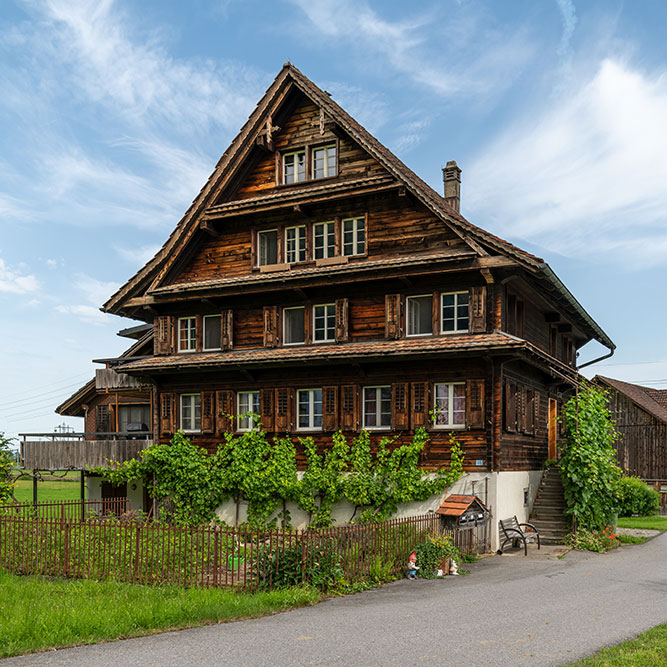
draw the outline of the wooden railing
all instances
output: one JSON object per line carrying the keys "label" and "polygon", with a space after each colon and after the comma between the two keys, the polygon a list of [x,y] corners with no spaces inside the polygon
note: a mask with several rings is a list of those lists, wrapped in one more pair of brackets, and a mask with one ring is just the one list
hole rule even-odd
{"label": "wooden railing", "polygon": [[[43,434],[24,434],[21,444],[21,464],[23,468],[34,470],[64,470],[71,469],[80,470],[109,465],[109,461],[123,462],[137,457],[140,451],[152,444],[151,433],[140,432],[131,434],[125,433],[98,433],[94,434],[82,433],[63,434],[59,433]],[[90,435],[95,435],[98,439],[86,440]]]}
{"label": "wooden railing", "polygon": [[[197,528],[172,526],[156,523],[116,520],[67,521],[61,518],[17,517],[0,513],[0,568],[20,574],[60,575],[141,583],[173,583],[192,586],[254,589],[306,583],[322,586],[322,579],[329,576],[342,577],[348,584],[365,580],[379,567],[398,575],[404,569],[410,552],[431,533],[442,532],[439,516],[433,514],[372,524],[356,525],[324,530],[287,531],[281,530],[252,531],[239,528],[205,527]],[[465,547],[468,540],[468,531],[448,530],[455,543]]]}

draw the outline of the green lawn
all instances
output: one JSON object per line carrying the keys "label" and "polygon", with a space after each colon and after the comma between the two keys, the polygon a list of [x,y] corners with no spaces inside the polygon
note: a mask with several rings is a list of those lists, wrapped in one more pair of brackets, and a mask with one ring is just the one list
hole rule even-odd
{"label": "green lawn", "polygon": [[623,643],[617,646],[604,649],[594,656],[572,664],[582,667],[624,666],[629,667],[654,667],[667,664],[667,624],[656,626],[656,627],[640,635],[636,638]]}
{"label": "green lawn", "polygon": [[241,594],[217,589],[184,588],[173,586],[142,586],[124,583],[14,576],[0,571],[0,658],[31,652],[150,634],[162,631],[261,616],[297,607],[315,604],[321,598],[318,591],[304,587],[277,591]]}
{"label": "green lawn", "polygon": [[656,530],[667,531],[667,516],[659,516],[638,517],[622,517],[618,519],[618,526],[624,528],[652,529]]}
{"label": "green lawn", "polygon": [[[76,473],[68,473],[68,477],[64,480],[47,480],[38,482],[38,501],[52,501],[75,500],[80,499],[80,487],[79,480]],[[32,502],[33,498],[33,484],[32,479],[23,478],[18,481],[14,490],[14,494],[18,502]]]}

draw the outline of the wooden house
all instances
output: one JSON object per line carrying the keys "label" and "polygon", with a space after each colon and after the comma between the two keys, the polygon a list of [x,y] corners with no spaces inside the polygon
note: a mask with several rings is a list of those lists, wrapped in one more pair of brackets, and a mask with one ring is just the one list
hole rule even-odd
{"label": "wooden house", "polygon": [[663,510],[667,508],[667,390],[654,389],[598,375],[593,381],[608,391],[608,405],[620,436],[615,444],[618,465],[628,473],[642,478],[661,492]]}
{"label": "wooden house", "polygon": [[269,434],[309,435],[324,446],[338,428],[350,435],[367,428],[375,439],[393,431],[406,440],[420,425],[429,429],[431,440],[420,461],[426,469],[447,464],[452,433],[465,450],[466,485],[474,484],[495,515],[525,515],[525,490],[534,494],[544,460],[555,455],[557,406],[569,392],[576,374],[576,351],[593,339],[613,351],[615,346],[544,261],[468,222],[460,213],[460,168],[449,161],[443,170],[444,194],[435,192],[298,69],[286,63],[159,252],[103,305],[103,311],[154,324],[153,355],[123,363],[116,369],[152,387],[152,425],[157,439],[166,443],[179,428],[204,447],[215,449],[224,430],[253,428],[248,419],[226,417],[256,411]]}

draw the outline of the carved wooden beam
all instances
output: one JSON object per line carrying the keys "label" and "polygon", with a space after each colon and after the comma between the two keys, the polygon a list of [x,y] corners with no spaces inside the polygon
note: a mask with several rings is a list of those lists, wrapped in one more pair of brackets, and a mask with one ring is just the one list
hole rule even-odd
{"label": "carved wooden beam", "polygon": [[211,236],[215,238],[220,236],[219,232],[215,229],[211,221],[205,218],[200,222],[200,228]]}
{"label": "carved wooden beam", "polygon": [[293,207],[293,211],[298,214],[302,216],[307,217],[309,214],[307,206],[303,204],[295,204]]}

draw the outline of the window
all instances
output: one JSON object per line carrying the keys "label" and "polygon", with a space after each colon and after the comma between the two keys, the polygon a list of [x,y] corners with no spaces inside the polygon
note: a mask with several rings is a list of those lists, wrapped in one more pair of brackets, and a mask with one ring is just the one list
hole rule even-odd
{"label": "window", "polygon": [[321,430],[322,426],[322,389],[306,389],[297,391],[297,430]]}
{"label": "window", "polygon": [[285,345],[301,344],[305,343],[305,307],[293,307],[283,309],[283,340]]}
{"label": "window", "polygon": [[313,307],[314,332],[314,342],[329,342],[335,340],[336,311],[335,304],[328,304],[324,305],[318,305]]}
{"label": "window", "polygon": [[286,263],[305,262],[307,258],[306,247],[306,226],[287,227],[285,231],[286,247]]}
{"label": "window", "polygon": [[459,292],[455,293],[445,293],[441,295],[442,303],[442,333],[459,332],[463,332],[468,331],[469,321],[468,292]]}
{"label": "window", "polygon": [[237,403],[238,425],[237,427],[239,431],[252,431],[256,426],[256,422],[248,413],[260,414],[260,395],[259,391],[246,391],[237,393]]}
{"label": "window", "polygon": [[127,432],[127,428],[128,424],[141,424],[146,426],[146,431],[150,431],[150,425],[151,421],[150,414],[150,405],[123,405],[119,406],[118,419],[118,426],[119,432],[123,433]]}
{"label": "window", "polygon": [[201,395],[198,393],[194,394],[181,394],[180,398],[181,406],[181,427],[183,431],[190,432],[199,432],[201,429]]}
{"label": "window", "polygon": [[407,297],[407,335],[410,336],[432,334],[432,330],[433,295],[424,295],[420,296]]}
{"label": "window", "polygon": [[178,352],[196,351],[196,317],[186,317],[178,319],[179,327],[179,333]]}
{"label": "window", "polygon": [[276,264],[278,263],[278,230],[270,230],[258,232],[258,265],[261,266]]}
{"label": "window", "polygon": [[391,386],[379,386],[377,387],[364,387],[363,394],[364,401],[363,406],[363,426],[367,429],[391,428]]}
{"label": "window", "polygon": [[336,175],[336,144],[320,147],[312,149],[312,179],[318,179]]}
{"label": "window", "polygon": [[305,181],[306,175],[305,150],[296,151],[294,152],[283,154],[283,183],[288,184]]}
{"label": "window", "polygon": [[203,348],[205,350],[217,350],[221,349],[221,315],[208,315],[203,318],[204,337]]}
{"label": "window", "polygon": [[349,256],[365,254],[365,218],[359,218],[347,219],[342,221],[343,235],[343,255]]}
{"label": "window", "polygon": [[465,383],[436,383],[434,394],[435,428],[461,428],[465,427]]}
{"label": "window", "polygon": [[335,222],[330,222],[318,223],[314,225],[314,259],[320,259],[334,257],[336,249],[335,244]]}

